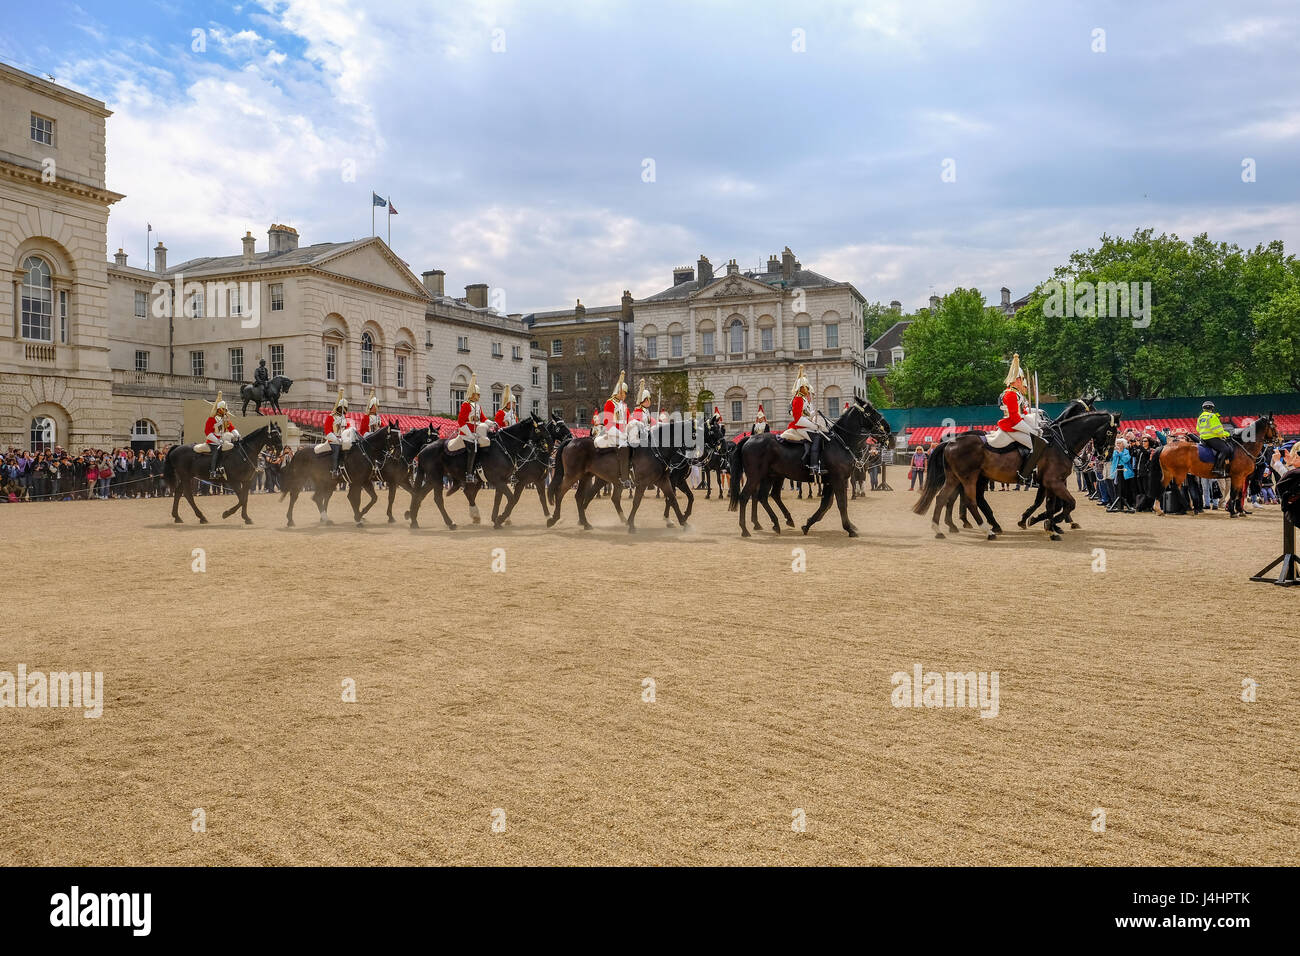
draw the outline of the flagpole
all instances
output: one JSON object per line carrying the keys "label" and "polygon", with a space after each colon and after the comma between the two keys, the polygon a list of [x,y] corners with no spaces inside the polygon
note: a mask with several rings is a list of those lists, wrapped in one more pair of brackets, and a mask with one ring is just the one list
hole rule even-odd
{"label": "flagpole", "polygon": [[387,243],[391,249],[391,220],[392,214],[391,197],[387,197],[387,202],[388,204],[386,208],[387,211],[388,233]]}
{"label": "flagpole", "polygon": [[374,211],[375,206],[374,201],[374,193],[372,187],[372,238],[375,234]]}

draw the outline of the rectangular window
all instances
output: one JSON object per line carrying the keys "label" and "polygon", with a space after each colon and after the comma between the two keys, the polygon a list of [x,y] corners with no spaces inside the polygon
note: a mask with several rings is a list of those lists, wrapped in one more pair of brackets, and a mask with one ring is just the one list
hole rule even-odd
{"label": "rectangular window", "polygon": [[588,409],[580,406],[577,410],[575,420],[575,422],[581,425],[585,425],[589,422]]}
{"label": "rectangular window", "polygon": [[503,355],[502,343],[498,342],[493,342],[491,348],[491,353],[493,357],[501,358]]}
{"label": "rectangular window", "polygon": [[825,325],[825,348],[839,348],[839,335],[838,337],[839,328],[838,324],[833,323]]}
{"label": "rectangular window", "polygon": [[284,288],[283,283],[273,283],[269,285],[270,299],[270,311],[284,311]]}
{"label": "rectangular window", "polygon": [[562,406],[555,406],[552,410],[559,420],[564,421],[564,414]]}
{"label": "rectangular window", "polygon": [[493,390],[492,395],[492,411],[493,415],[502,408],[503,393],[498,390]]}
{"label": "rectangular window", "polygon": [[270,345],[270,369],[272,377],[280,376],[284,375],[284,345]]}
{"label": "rectangular window", "polygon": [[575,370],[574,379],[575,388],[579,390],[585,390],[587,386],[586,383],[586,373],[584,369]]}
{"label": "rectangular window", "polygon": [[658,355],[658,336],[650,336],[646,338],[646,354],[649,359],[657,359]]}
{"label": "rectangular window", "polygon": [[536,416],[540,416],[540,402],[537,398],[531,401],[531,411],[532,415]]}
{"label": "rectangular window", "polygon": [[68,341],[68,293],[60,290],[59,295],[60,325],[60,343],[66,345]]}
{"label": "rectangular window", "polygon": [[772,327],[762,328],[760,333],[761,337],[761,350],[766,351],[774,351],[774,330]]}
{"label": "rectangular window", "polygon": [[670,343],[671,357],[676,358],[682,357],[683,353],[683,335],[680,333],[670,335]]}
{"label": "rectangular window", "polygon": [[715,354],[714,331],[703,331],[701,334],[701,355],[711,356]]}
{"label": "rectangular window", "polygon": [[237,381],[243,381],[244,375],[243,352],[242,347],[228,349],[229,371],[229,379]]}
{"label": "rectangular window", "polygon": [[532,366],[531,373],[531,384],[534,388],[540,386],[540,371],[539,366]]}
{"label": "rectangular window", "polygon": [[609,354],[611,350],[612,337],[608,336],[603,336],[600,340],[600,344],[599,348],[601,354]]}
{"label": "rectangular window", "polygon": [[148,297],[146,292],[137,290],[134,294],[134,316],[138,318],[146,318],[148,314]]}
{"label": "rectangular window", "polygon": [[806,350],[810,348],[810,326],[801,326],[797,328],[797,348],[801,350]]}
{"label": "rectangular window", "polygon": [[188,317],[195,318],[200,318],[204,317],[204,293],[200,290],[195,292],[191,295],[186,308],[186,313]]}
{"label": "rectangular window", "polygon": [[326,365],[326,380],[332,382],[336,381],[337,375],[337,365],[338,347],[333,344],[328,344],[325,349]]}
{"label": "rectangular window", "polygon": [[450,392],[451,398],[451,410],[453,415],[458,414],[461,406],[464,402],[466,398],[466,389],[463,387],[453,387]]}
{"label": "rectangular window", "polygon": [[877,361],[877,353],[873,350],[866,352],[866,364],[868,368],[872,368],[876,367]]}
{"label": "rectangular window", "polygon": [[731,420],[734,422],[738,422],[742,420],[743,412],[743,402],[740,400],[733,400],[731,403]]}
{"label": "rectangular window", "polygon": [[32,141],[45,145],[54,146],[54,126],[56,122],[52,119],[32,112],[30,127],[30,133]]}
{"label": "rectangular window", "polygon": [[191,372],[191,376],[200,378],[205,376],[205,352],[201,351],[190,351]]}
{"label": "rectangular window", "polygon": [[826,397],[826,416],[832,419],[837,418],[840,412],[838,399],[834,397]]}
{"label": "rectangular window", "polygon": [[562,373],[556,371],[551,374],[551,390],[555,392],[559,392],[563,390],[563,378]]}
{"label": "rectangular window", "polygon": [[239,286],[235,285],[229,292],[229,315],[232,317],[242,316],[240,290]]}
{"label": "rectangular window", "polygon": [[406,379],[407,359],[403,353],[396,356],[396,385],[398,389],[403,390],[407,387]]}
{"label": "rectangular window", "polygon": [[458,352],[468,353],[470,350],[468,336],[457,336],[457,348]]}
{"label": "rectangular window", "polygon": [[147,372],[149,368],[149,352],[144,350],[136,350],[134,366],[136,372]]}
{"label": "rectangular window", "polygon": [[551,343],[551,355],[557,357],[563,355],[563,343],[561,339],[553,339]]}
{"label": "rectangular window", "polygon": [[517,345],[512,347],[512,360],[517,361],[522,361],[521,347]]}
{"label": "rectangular window", "polygon": [[575,354],[582,355],[586,354],[587,348],[587,340],[584,338],[578,338],[575,343]]}

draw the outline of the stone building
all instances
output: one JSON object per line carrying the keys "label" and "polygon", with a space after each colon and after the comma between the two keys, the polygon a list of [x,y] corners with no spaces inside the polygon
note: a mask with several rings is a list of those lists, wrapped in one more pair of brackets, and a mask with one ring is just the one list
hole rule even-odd
{"label": "stone building", "polygon": [[110,348],[106,262],[106,229],[110,205],[124,197],[105,188],[105,122],[110,113],[101,102],[0,63],[0,263],[8,270],[9,280],[0,284],[0,431],[0,444],[39,447],[104,447],[112,443],[116,430],[113,420],[109,362]]}
{"label": "stone building", "polygon": [[428,414],[455,416],[464,398],[471,374],[476,374],[485,410],[492,414],[501,407],[506,390],[514,392],[520,414],[535,413],[545,419],[550,408],[547,387],[547,354],[534,346],[532,332],[519,314],[507,315],[490,306],[490,287],[481,283],[465,286],[465,298],[450,297],[444,292],[445,272],[431,269],[422,275],[430,300],[426,307],[425,349],[427,358],[425,382]]}
{"label": "stone building", "polygon": [[629,366],[633,301],[630,292],[625,291],[620,305],[587,308],[579,300],[572,309],[531,313],[523,317],[532,335],[532,344],[547,360],[545,381],[550,409],[559,411],[563,420],[581,427],[588,427],[593,413],[601,408],[611,392],[620,370],[627,371]]}
{"label": "stone building", "polygon": [[780,258],[771,255],[764,270],[742,271],[733,258],[717,276],[709,259],[701,255],[695,267],[684,266],[674,269],[671,286],[634,304],[634,376],[649,376],[675,371],[685,372],[694,406],[708,411],[717,406],[731,431],[748,427],[761,402],[769,419],[780,424],[786,416],[798,367],[803,365],[814,390],[818,409],[833,419],[854,396],[866,397],[866,371],[863,342],[863,297],[852,285],[804,268],[787,246]]}

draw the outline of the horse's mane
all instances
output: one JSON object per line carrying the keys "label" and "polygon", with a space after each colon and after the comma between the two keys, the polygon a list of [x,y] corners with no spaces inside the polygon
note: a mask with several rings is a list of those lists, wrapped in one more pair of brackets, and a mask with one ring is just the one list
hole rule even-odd
{"label": "horse's mane", "polygon": [[520,438],[525,428],[531,429],[536,424],[531,416],[498,430],[502,434],[510,436],[512,438]]}

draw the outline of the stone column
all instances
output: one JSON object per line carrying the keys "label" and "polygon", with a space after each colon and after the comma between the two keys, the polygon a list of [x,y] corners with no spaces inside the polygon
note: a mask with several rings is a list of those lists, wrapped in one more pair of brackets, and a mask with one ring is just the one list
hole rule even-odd
{"label": "stone column", "polygon": [[[688,306],[688,333],[687,346],[685,350],[686,355],[690,356],[690,360],[694,361],[697,355],[696,330],[696,310],[694,306]],[[668,347],[668,354],[671,358],[671,343],[669,338]]]}
{"label": "stone column", "polygon": [[747,322],[746,345],[745,353],[748,360],[753,361],[759,344],[756,325],[755,310],[753,303],[749,303],[747,309]]}
{"label": "stone column", "polygon": [[778,300],[776,305],[775,318],[775,337],[774,346],[777,357],[782,357],[784,347],[783,330],[783,301]]}
{"label": "stone column", "polygon": [[13,281],[13,321],[12,336],[15,340],[19,340],[21,328],[21,297],[22,277],[16,276]]}

